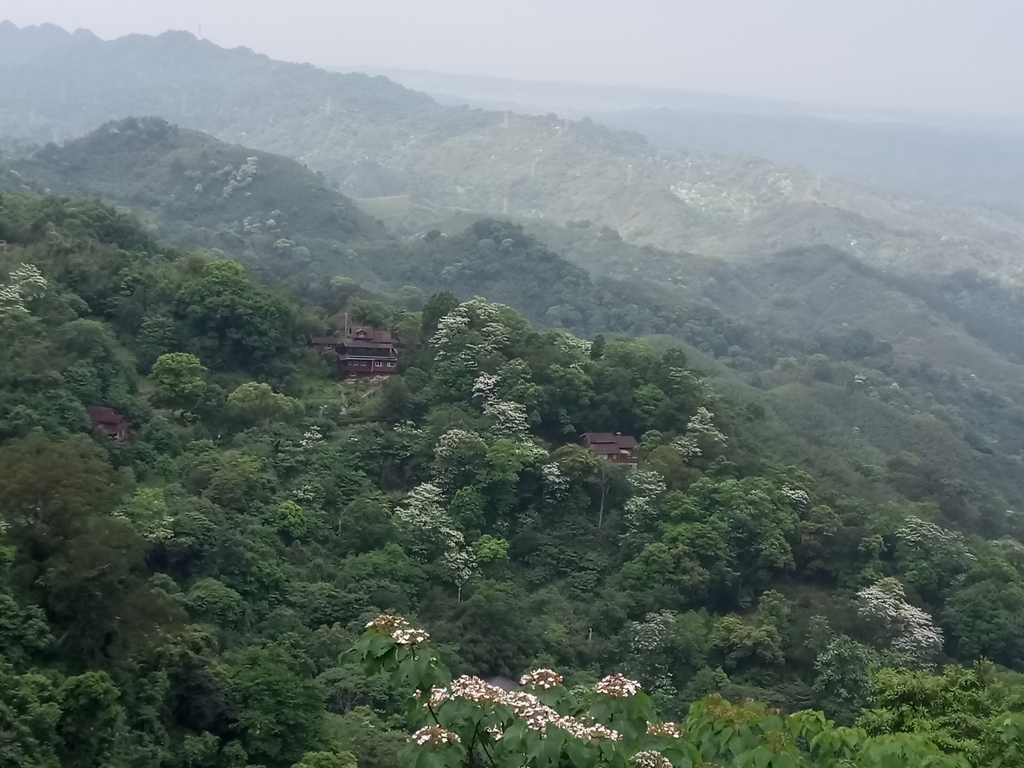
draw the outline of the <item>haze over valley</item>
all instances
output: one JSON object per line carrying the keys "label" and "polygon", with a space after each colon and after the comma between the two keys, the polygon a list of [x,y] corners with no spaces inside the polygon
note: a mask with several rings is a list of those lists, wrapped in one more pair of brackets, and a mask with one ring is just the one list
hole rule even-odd
{"label": "haze over valley", "polygon": [[[609,71],[594,46],[622,10],[599,4],[574,27],[554,9],[533,43],[573,29],[559,57],[546,49],[520,64],[492,56],[477,38],[445,53],[449,26],[431,27],[432,46],[410,34],[415,8],[377,50],[352,38],[382,34],[361,5],[332,45],[318,30],[299,47],[308,2],[282,18],[276,39],[254,18],[230,23],[211,9],[211,37],[250,36],[297,63],[178,30],[116,36],[113,29],[162,30],[164,16],[95,14],[98,32],[0,20],[0,612],[0,708],[0,767],[571,768],[786,765],[1019,765],[1024,703],[1024,103],[996,97],[1017,54],[991,16],[935,12],[896,57],[898,31],[917,29],[900,9],[877,32],[877,54],[893,77],[871,86],[875,66],[850,39],[881,10],[796,13],[787,0],[772,18],[788,47],[758,72],[725,60],[701,79],[691,62],[709,41],[670,59],[663,32],[621,31],[621,77],[583,82]],[[831,34],[836,59],[788,83],[803,61]],[[936,52],[959,27],[963,79]],[[732,31],[757,52],[756,11]],[[725,11],[694,10],[692,37]],[[518,20],[490,42],[510,47]],[[11,2],[15,21],[38,12]]]}

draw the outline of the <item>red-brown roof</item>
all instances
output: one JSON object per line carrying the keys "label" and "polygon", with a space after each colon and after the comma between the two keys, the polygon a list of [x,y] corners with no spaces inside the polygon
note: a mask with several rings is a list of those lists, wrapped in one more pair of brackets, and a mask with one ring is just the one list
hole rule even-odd
{"label": "red-brown roof", "polygon": [[395,340],[391,331],[384,329],[377,329],[367,326],[353,326],[346,335],[346,343],[357,342],[361,344],[365,343],[377,345],[394,345]]}
{"label": "red-brown roof", "polygon": [[610,453],[621,449],[630,450],[637,447],[638,443],[636,439],[630,435],[624,435],[620,433],[584,433],[583,438],[587,445],[596,451],[608,448]]}
{"label": "red-brown roof", "polygon": [[97,406],[88,406],[87,412],[92,422],[94,428],[103,425],[112,425],[116,426],[128,421],[126,417],[114,409],[109,407]]}

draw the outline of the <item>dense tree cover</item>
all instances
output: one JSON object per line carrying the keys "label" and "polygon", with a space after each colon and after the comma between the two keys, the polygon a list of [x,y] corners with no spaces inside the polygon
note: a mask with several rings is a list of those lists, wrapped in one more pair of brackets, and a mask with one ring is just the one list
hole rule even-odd
{"label": "dense tree cover", "polygon": [[[0,261],[0,284],[11,298],[0,315],[0,519],[3,523],[0,581],[0,684],[0,766],[397,766],[405,725],[403,703],[412,680],[386,682],[338,658],[377,613],[402,612],[428,628],[455,673],[518,677],[533,667],[558,666],[572,688],[621,670],[636,678],[666,718],[681,718],[708,693],[756,698],[790,713],[810,707],[874,734],[918,731],[939,749],[977,759],[1008,732],[998,724],[1022,708],[1016,675],[987,667],[934,674],[940,665],[990,660],[1006,670],[1019,670],[1024,560],[1013,515],[993,520],[999,538],[929,501],[910,501],[887,485],[889,500],[858,498],[773,457],[764,412],[734,405],[711,388],[678,348],[662,352],[625,337],[583,341],[563,330],[540,331],[507,306],[437,292],[414,312],[336,281],[324,305],[256,281],[233,261],[161,247],[133,220],[95,202],[0,196],[0,232],[15,247]],[[305,335],[326,332],[339,311],[391,325],[404,341],[400,375],[380,384],[339,384],[306,346]],[[639,437],[642,467],[633,472],[599,461],[576,443],[582,431],[619,431]],[[138,440],[122,444],[91,434],[85,407],[110,405],[130,417]],[[953,705],[972,711],[972,723],[950,714]]]}
{"label": "dense tree cover", "polygon": [[[395,306],[418,312],[430,292],[448,290],[465,299],[479,294],[514,307],[540,327],[563,327],[583,336],[612,333],[651,336],[659,345],[684,345],[716,360],[717,386],[779,418],[765,434],[788,461],[812,468],[821,479],[839,480],[840,491],[866,495],[880,481],[912,499],[937,503],[949,521],[999,537],[1002,512],[1024,503],[1024,485],[1015,456],[1022,450],[1021,369],[1012,344],[1020,303],[1013,289],[966,271],[928,278],[873,266],[860,246],[849,251],[823,247],[785,250],[738,267],[717,259],[629,243],[613,230],[584,219],[563,226],[534,220],[529,227],[540,239],[507,222],[477,221],[464,214],[445,228],[401,239],[388,235],[299,162],[219,142],[209,136],[149,118],[116,121],[79,140],[44,148],[0,174],[0,186],[94,195],[147,212],[162,235],[187,248],[203,247],[284,283],[291,292],[331,313],[345,309],[372,324],[387,324]],[[167,331],[161,318],[144,329],[157,342]],[[320,321],[300,314],[298,327],[309,333]]]}
{"label": "dense tree cover", "polygon": [[[368,671],[404,681],[414,690],[407,696],[412,732],[404,755],[408,764],[418,766],[573,766],[577,768],[599,765],[656,767],[715,765],[760,766],[899,766],[1020,765],[1017,733],[1024,720],[1020,714],[991,717],[991,711],[970,709],[988,697],[967,695],[919,699],[921,704],[932,707],[938,720],[948,719],[950,731],[972,731],[976,739],[954,745],[927,737],[949,735],[945,729],[923,735],[915,731],[932,719],[903,723],[896,733],[871,734],[864,730],[837,726],[815,711],[788,714],[748,700],[735,707],[714,695],[692,705],[682,723],[664,721],[639,682],[620,674],[608,675],[593,685],[568,686],[560,673],[542,667],[523,674],[518,690],[504,690],[476,676],[454,677],[428,643],[430,634],[413,628],[401,617],[383,614],[369,622],[365,634],[345,657],[361,663]],[[956,669],[941,678],[919,674],[923,685],[973,691],[987,672]],[[925,692],[915,690],[907,700]]]}

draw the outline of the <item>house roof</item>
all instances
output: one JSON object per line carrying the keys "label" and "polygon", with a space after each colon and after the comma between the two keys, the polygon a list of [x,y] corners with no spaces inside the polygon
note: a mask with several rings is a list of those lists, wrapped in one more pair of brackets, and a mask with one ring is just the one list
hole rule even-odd
{"label": "house roof", "polygon": [[345,339],[347,343],[355,342],[385,345],[393,345],[395,340],[391,331],[384,329],[376,329],[369,326],[354,326],[349,329]]}
{"label": "house roof", "polygon": [[101,406],[88,406],[87,412],[94,427],[106,425],[111,425],[116,426],[127,422],[127,418],[113,408]]}
{"label": "house roof", "polygon": [[590,448],[596,452],[616,452],[621,449],[630,450],[637,447],[638,443],[634,436],[617,433],[585,433],[582,438]]}

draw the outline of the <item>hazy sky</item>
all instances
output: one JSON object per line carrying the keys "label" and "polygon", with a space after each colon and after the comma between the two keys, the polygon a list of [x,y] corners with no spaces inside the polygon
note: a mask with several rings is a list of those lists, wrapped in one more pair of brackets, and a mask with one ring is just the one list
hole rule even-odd
{"label": "hazy sky", "polygon": [[370,65],[527,79],[641,84],[826,103],[979,112],[1024,114],[1024,0],[501,0],[57,0],[0,0],[0,16],[21,25],[50,21],[70,29],[86,26],[105,39],[133,32],[158,33],[167,29],[189,29],[225,46],[244,45],[277,58],[328,65]]}

